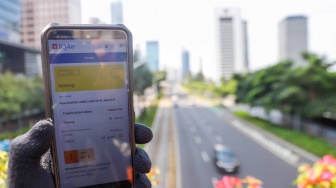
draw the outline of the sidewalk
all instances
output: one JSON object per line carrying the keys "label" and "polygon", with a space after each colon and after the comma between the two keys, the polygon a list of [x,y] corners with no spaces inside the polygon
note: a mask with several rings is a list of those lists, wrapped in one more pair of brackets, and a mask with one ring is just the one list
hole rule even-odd
{"label": "sidewalk", "polygon": [[173,116],[172,103],[169,98],[164,97],[160,101],[157,113],[152,126],[152,131],[154,136],[152,141],[145,145],[145,150],[148,154],[151,159],[152,163],[152,167],[158,167],[161,173],[160,176],[160,184],[152,187],[163,188],[176,187],[175,172],[175,150],[174,129],[174,121]]}

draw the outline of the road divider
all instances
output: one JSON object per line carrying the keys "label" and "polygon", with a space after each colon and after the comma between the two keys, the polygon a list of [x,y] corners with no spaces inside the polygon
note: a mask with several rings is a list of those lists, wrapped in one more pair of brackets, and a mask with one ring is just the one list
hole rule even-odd
{"label": "road divider", "polygon": [[300,156],[294,153],[290,150],[273,141],[265,136],[259,132],[247,126],[245,126],[238,120],[233,120],[231,123],[232,125],[243,133],[251,138],[265,148],[276,156],[282,159],[286,162],[296,167],[300,164],[299,163]]}

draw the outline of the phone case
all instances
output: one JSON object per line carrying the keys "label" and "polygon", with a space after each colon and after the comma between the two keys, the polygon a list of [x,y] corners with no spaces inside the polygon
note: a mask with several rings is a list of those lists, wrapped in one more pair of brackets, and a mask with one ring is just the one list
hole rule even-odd
{"label": "phone case", "polygon": [[[133,165],[133,157],[135,152],[136,146],[134,138],[134,130],[135,118],[133,102],[133,86],[134,82],[133,75],[133,50],[132,35],[130,31],[124,25],[120,24],[113,25],[105,24],[63,24],[51,23],[44,28],[41,33],[42,59],[42,63],[44,83],[46,104],[45,106],[46,118],[54,118],[51,110],[52,106],[51,98],[50,85],[50,81],[49,58],[48,37],[48,33],[53,30],[58,29],[64,29],[89,30],[121,30],[125,32],[127,37],[128,43],[128,55],[127,59],[128,65],[128,94],[129,92],[128,99],[129,102],[128,109],[130,117],[130,145],[131,149],[132,167]],[[59,179],[59,175],[57,158],[55,146],[56,142],[54,137],[52,144],[51,152],[52,156],[52,172],[54,176],[55,186],[60,188]],[[134,168],[133,171],[133,183],[135,176]],[[133,184],[132,187],[134,187],[134,183]]]}

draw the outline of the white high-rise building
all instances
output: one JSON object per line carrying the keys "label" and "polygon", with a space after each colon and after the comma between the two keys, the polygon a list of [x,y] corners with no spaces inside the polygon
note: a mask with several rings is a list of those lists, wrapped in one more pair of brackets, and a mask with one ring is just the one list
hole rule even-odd
{"label": "white high-rise building", "polygon": [[40,39],[41,31],[46,25],[50,23],[73,24],[81,24],[81,11],[80,0],[26,0],[22,0],[21,40],[21,42],[25,45],[33,47],[40,48]]}
{"label": "white high-rise building", "polygon": [[218,8],[215,13],[216,15],[216,40],[217,58],[217,62],[218,62],[216,66],[218,71],[215,80],[222,79],[220,78],[230,79],[234,73],[242,73],[248,71],[248,54],[247,47],[248,43],[247,26],[247,22],[242,19],[238,8]]}
{"label": "white high-rise building", "polygon": [[115,2],[112,2],[111,5],[111,23],[114,24],[123,24],[123,15],[122,2],[119,0]]}
{"label": "white high-rise building", "polygon": [[308,40],[307,21],[307,17],[303,16],[290,16],[282,20],[279,24],[279,60],[291,60],[294,62],[294,66],[301,66],[306,64],[303,58],[302,57],[302,52],[307,51],[308,49]]}

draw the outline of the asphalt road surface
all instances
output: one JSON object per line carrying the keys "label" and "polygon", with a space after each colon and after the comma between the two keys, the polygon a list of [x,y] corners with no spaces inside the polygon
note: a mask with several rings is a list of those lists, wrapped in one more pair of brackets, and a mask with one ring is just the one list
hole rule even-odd
{"label": "asphalt road surface", "polygon": [[[293,166],[278,157],[232,126],[233,122],[238,120],[229,115],[227,111],[219,108],[212,107],[202,104],[198,101],[185,96],[180,95],[175,104],[173,113],[175,114],[176,131],[179,143],[179,151],[177,151],[180,167],[181,187],[186,188],[211,188],[216,181],[226,175],[234,176],[242,178],[249,176],[253,176],[263,181],[263,188],[288,188],[295,187],[292,183],[297,174],[297,169]],[[213,158],[213,147],[216,143],[220,143],[231,148],[239,159],[241,164],[239,171],[235,174],[224,174],[216,169]]]}

